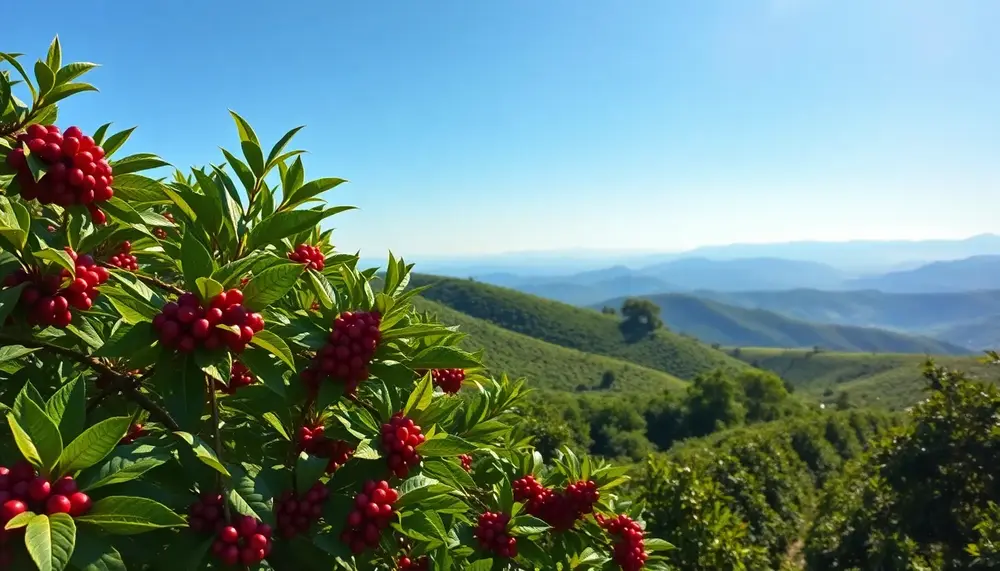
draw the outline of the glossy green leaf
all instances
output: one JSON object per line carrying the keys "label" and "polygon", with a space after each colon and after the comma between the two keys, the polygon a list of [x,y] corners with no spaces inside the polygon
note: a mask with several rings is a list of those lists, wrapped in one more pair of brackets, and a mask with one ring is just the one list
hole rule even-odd
{"label": "glossy green leaf", "polygon": [[260,311],[282,298],[294,287],[305,268],[303,264],[291,262],[276,265],[268,268],[253,277],[243,289],[244,297],[243,305],[250,311]]}
{"label": "glossy green leaf", "polygon": [[104,420],[95,424],[87,429],[65,447],[59,459],[59,475],[72,474],[98,463],[106,457],[126,434],[131,423],[131,417],[117,417]]}
{"label": "glossy green leaf", "polygon": [[111,496],[95,501],[89,513],[75,518],[79,523],[97,526],[107,533],[115,535],[133,535],[159,529],[186,526],[185,520],[167,507],[153,500],[141,497],[121,496]]}
{"label": "glossy green leaf", "polygon": [[25,545],[32,559],[40,571],[62,571],[68,565],[75,547],[76,531],[76,526],[72,517],[64,513],[57,513],[49,516],[43,515],[37,515],[28,523],[25,533]]}
{"label": "glossy green leaf", "polygon": [[58,426],[63,442],[70,442],[84,430],[86,419],[86,383],[79,378],[76,378],[61,387],[48,401],[45,409],[46,413]]}
{"label": "glossy green leaf", "polygon": [[210,277],[215,268],[212,256],[208,249],[196,236],[195,232],[186,232],[183,237],[181,251],[181,266],[183,271],[185,283],[192,289],[196,288],[197,279],[203,277]]}
{"label": "glossy green leaf", "polygon": [[13,413],[8,414],[8,421],[13,431],[16,443],[24,458],[45,474],[49,474],[56,464],[62,451],[62,440],[58,427],[35,402],[24,399],[19,417],[15,418]]}
{"label": "glossy green leaf", "polygon": [[231,476],[226,468],[221,462],[213,449],[199,437],[183,431],[178,431],[173,433],[177,437],[189,445],[197,458],[206,465],[227,477]]}
{"label": "glossy green leaf", "polygon": [[294,360],[291,351],[286,342],[274,333],[265,329],[254,334],[251,340],[251,344],[270,352],[286,364],[293,370],[295,370]]}

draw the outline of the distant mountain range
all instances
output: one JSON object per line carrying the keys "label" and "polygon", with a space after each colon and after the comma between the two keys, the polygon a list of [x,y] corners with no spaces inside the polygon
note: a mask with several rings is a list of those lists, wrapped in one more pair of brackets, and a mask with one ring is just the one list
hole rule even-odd
{"label": "distant mountain range", "polygon": [[[952,354],[970,353],[968,349],[944,341],[874,328],[809,322],[784,316],[772,311],[740,307],[686,294],[660,294],[643,297],[651,300],[661,308],[661,316],[671,330],[694,336],[705,342],[741,347],[747,346],[789,348],[819,347],[827,350],[857,352]],[[595,309],[604,306],[621,307],[624,297],[600,303]]]}
{"label": "distant mountain range", "polygon": [[[772,244],[737,244],[701,247],[683,252],[656,252],[583,250],[518,252],[459,257],[439,256],[407,256],[407,261],[416,262],[419,271],[457,277],[474,277],[502,285],[500,275],[506,274],[510,277],[554,278],[617,266],[635,269],[648,267],[685,258],[703,258],[711,260],[776,259],[813,262],[836,268],[855,277],[909,269],[934,261],[956,260],[975,256],[1000,254],[1000,235],[984,234],[964,239],[952,240],[879,241],[867,240],[840,242],[803,241]],[[384,265],[384,259],[363,259],[366,266]]]}

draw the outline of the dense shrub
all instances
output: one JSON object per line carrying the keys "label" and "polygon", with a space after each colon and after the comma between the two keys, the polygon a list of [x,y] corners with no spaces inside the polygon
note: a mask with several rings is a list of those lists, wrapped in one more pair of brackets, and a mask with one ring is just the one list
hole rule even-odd
{"label": "dense shrub", "polygon": [[806,547],[807,561],[812,569],[955,569],[988,568],[996,562],[995,547],[997,523],[995,506],[1000,490],[996,469],[1000,464],[1000,391],[994,385],[970,381],[962,373],[931,365],[925,371],[931,396],[912,410],[912,422],[828,484]]}
{"label": "dense shrub", "polygon": [[[565,433],[548,442],[549,465],[523,436],[524,382],[483,375],[481,357],[458,348],[462,334],[413,310],[409,266],[390,254],[383,278],[357,268],[358,256],[336,252],[320,223],[349,207],[329,207],[318,195],[344,182],[336,177],[306,181],[299,150],[285,150],[298,129],[288,132],[266,153],[250,124],[233,112],[243,157],[224,151],[224,161],[165,181],[136,173],[169,165],[152,154],[119,155],[132,130],[110,135],[106,124],[89,136],[74,127],[58,130],[56,101],[93,87],[75,81],[94,64],[64,64],[57,40],[29,77],[15,54],[0,53],[0,124],[0,271],[10,276],[0,293],[0,395],[9,429],[0,438],[0,567],[21,570],[277,569],[283,570],[470,569],[665,568],[654,552],[670,547],[642,531],[641,508],[615,496],[628,470],[555,448]],[[514,498],[512,482],[530,474],[563,503],[532,516]]]}

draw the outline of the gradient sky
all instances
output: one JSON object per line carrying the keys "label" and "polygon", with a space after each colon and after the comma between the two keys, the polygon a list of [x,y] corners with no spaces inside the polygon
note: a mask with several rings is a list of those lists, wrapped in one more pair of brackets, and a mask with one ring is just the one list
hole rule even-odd
{"label": "gradient sky", "polygon": [[125,152],[155,152],[181,168],[219,160],[218,146],[239,147],[227,108],[243,113],[268,145],[293,125],[308,125],[295,141],[307,150],[306,177],[339,176],[352,181],[327,195],[329,201],[362,207],[334,218],[338,246],[379,257],[389,248],[404,254],[460,254],[525,250],[606,249],[672,250],[734,242],[960,237],[997,230],[1000,160],[1000,3],[993,0],[586,0],[274,1],[70,2],[50,0],[30,25],[5,27],[0,49],[41,56],[53,34],[61,35],[65,60],[90,60],[104,66],[88,76],[103,92],[78,96],[63,105],[60,122],[91,129],[111,119],[120,127],[140,125]]}

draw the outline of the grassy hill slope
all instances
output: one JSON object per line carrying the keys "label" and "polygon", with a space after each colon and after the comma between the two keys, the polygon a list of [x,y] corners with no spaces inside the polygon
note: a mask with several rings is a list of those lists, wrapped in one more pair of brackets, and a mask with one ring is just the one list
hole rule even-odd
{"label": "grassy hill slope", "polygon": [[[797,391],[833,403],[838,392],[846,392],[853,404],[899,409],[916,403],[924,398],[921,370],[925,357],[911,354],[872,354],[825,352],[816,353],[805,350],[742,348],[727,350],[742,360],[755,366],[775,372],[796,387]],[[944,356],[933,358],[938,364],[965,371],[978,378],[1000,383],[1000,368],[981,363],[976,356]]]}
{"label": "grassy hill slope", "polygon": [[631,393],[682,389],[687,383],[666,373],[600,355],[589,354],[552,344],[498,327],[487,322],[461,313],[446,306],[418,297],[413,301],[417,309],[435,314],[443,323],[460,326],[460,331],[469,335],[463,342],[468,350],[484,349],[487,366],[494,374],[507,373],[510,377],[527,377],[530,388],[572,391],[581,385],[591,388],[597,387],[605,371],[612,371],[617,378],[612,392],[623,391]]}
{"label": "grassy hill slope", "polygon": [[[789,348],[809,348],[816,346],[829,350],[842,351],[948,354],[970,354],[970,350],[943,341],[874,328],[816,323],[794,319],[764,309],[750,309],[685,294],[658,294],[644,297],[660,306],[662,318],[671,329],[693,335],[706,342],[726,345]],[[606,301],[596,306],[621,307],[624,297]]]}
{"label": "grassy hill slope", "polygon": [[415,275],[410,282],[412,286],[434,285],[421,296],[463,313],[489,322],[500,327],[557,345],[588,353],[609,356],[668,373],[682,379],[690,379],[699,374],[719,367],[742,368],[744,364],[691,338],[663,330],[637,342],[627,343],[619,329],[617,319],[594,311],[544,299],[513,290],[467,280],[421,275]]}

